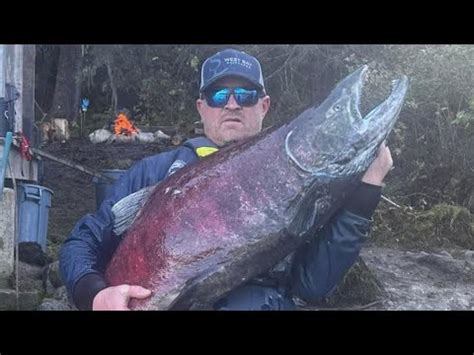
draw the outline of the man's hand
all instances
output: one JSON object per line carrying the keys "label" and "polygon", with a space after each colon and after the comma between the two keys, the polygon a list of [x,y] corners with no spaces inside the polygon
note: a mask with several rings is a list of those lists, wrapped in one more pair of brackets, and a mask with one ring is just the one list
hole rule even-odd
{"label": "man's hand", "polygon": [[151,291],[140,286],[132,285],[125,285],[109,287],[102,290],[96,295],[93,301],[93,310],[129,310],[128,305],[130,298],[145,299],[151,295]]}
{"label": "man's hand", "polygon": [[378,151],[377,156],[368,169],[362,179],[363,182],[374,185],[381,186],[386,175],[391,169],[393,165],[393,160],[389,149],[383,141]]}

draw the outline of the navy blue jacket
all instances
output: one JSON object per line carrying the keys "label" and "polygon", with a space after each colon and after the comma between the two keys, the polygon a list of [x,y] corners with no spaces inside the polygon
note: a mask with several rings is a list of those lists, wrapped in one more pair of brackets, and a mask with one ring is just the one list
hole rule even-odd
{"label": "navy blue jacket", "polygon": [[[124,197],[145,187],[157,184],[182,166],[198,161],[199,157],[196,150],[201,147],[217,147],[206,138],[195,138],[187,141],[176,149],[146,158],[136,163],[114,184],[112,192],[103,202],[95,214],[88,214],[78,221],[60,251],[60,271],[68,292],[78,309],[91,309],[93,299],[98,292],[108,286],[102,275],[121,239],[112,232],[113,222],[112,206]],[[310,302],[321,299],[334,289],[357,258],[363,243],[368,236],[371,218],[380,198],[381,187],[361,183],[360,187],[355,192],[348,200],[344,208],[339,211],[314,238],[309,244],[305,245],[292,255],[290,267],[285,270],[285,275],[289,275],[289,281],[292,292],[295,296]]]}

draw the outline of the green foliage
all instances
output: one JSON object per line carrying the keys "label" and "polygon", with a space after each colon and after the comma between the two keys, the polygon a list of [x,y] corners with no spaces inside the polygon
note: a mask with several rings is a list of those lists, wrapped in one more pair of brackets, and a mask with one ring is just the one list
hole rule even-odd
{"label": "green foliage", "polygon": [[[258,57],[262,64],[267,90],[272,100],[270,113],[263,123],[267,126],[291,119],[311,105],[319,104],[338,81],[362,64],[368,64],[370,69],[362,100],[362,112],[367,113],[389,95],[391,81],[403,74],[409,76],[410,86],[405,103],[388,143],[393,156],[395,169],[389,174],[385,193],[397,201],[421,211],[428,211],[443,202],[464,207],[474,212],[474,148],[474,46],[461,45],[220,45],[86,45],[84,49],[84,65],[81,73],[82,95],[92,99],[85,126],[90,130],[99,128],[115,116],[112,106],[112,87],[115,86],[118,96],[118,109],[124,108],[130,109],[138,126],[188,124],[199,119],[195,106],[199,84],[199,70],[204,60],[216,51],[229,47],[244,50]],[[42,55],[46,58],[55,54],[51,46],[46,46]],[[44,76],[55,71],[43,69]]]}
{"label": "green foliage", "polygon": [[403,210],[392,208],[378,210],[375,216],[375,222],[372,234],[373,239],[380,244],[385,244],[391,246],[399,244],[415,249],[428,249],[462,247],[470,249],[474,249],[474,217],[467,209],[456,205],[452,205],[444,203],[440,203],[425,211]]}
{"label": "green foliage", "polygon": [[392,49],[396,65],[392,65],[398,71],[404,70],[411,80],[411,89],[400,121],[408,127],[403,136],[405,140],[397,142],[404,153],[400,158],[401,168],[395,178],[405,180],[404,193],[416,192],[439,196],[432,203],[439,203],[447,198],[455,203],[464,203],[448,192],[453,192],[461,187],[451,184],[455,176],[462,178],[470,173],[474,160],[474,153],[472,149],[474,139],[472,123],[474,115],[472,102],[474,98],[474,88],[472,84],[474,77],[474,46],[400,46]]}
{"label": "green foliage", "polygon": [[[198,118],[194,108],[197,92],[202,49],[200,50],[195,46],[133,45],[103,45],[101,46],[90,46],[88,65],[83,72],[87,73],[87,88],[98,98],[96,110],[103,111],[110,107],[111,83],[109,73],[105,74],[104,66],[109,65],[112,69],[113,80],[118,92],[118,109],[125,108],[131,110],[134,115],[134,119],[144,124],[170,125],[185,122],[191,122]],[[101,87],[101,92],[97,94],[97,87]],[[101,83],[96,81],[102,79]]]}
{"label": "green foliage", "polygon": [[[474,46],[446,45],[229,45],[235,48],[244,50],[258,57],[262,64],[267,90],[272,99],[271,109],[265,122],[267,126],[291,119],[309,106],[319,104],[339,80],[362,64],[368,64],[370,69],[362,100],[362,112],[366,113],[388,96],[391,81],[404,73],[410,78],[410,88],[400,118],[389,140],[397,169],[389,175],[389,184],[398,188],[391,190],[397,194],[421,192],[440,196],[429,203],[440,203],[445,196],[444,189],[455,174],[464,176],[474,164],[473,142],[474,136]],[[203,62],[209,55],[229,46],[204,45],[86,45],[83,75],[84,96],[91,95],[91,109],[93,114],[115,114],[111,109],[111,82],[106,66],[110,65],[114,83],[118,92],[118,109],[125,107],[132,111],[137,124],[162,125],[187,124],[199,119],[195,106],[199,84],[199,71]]]}

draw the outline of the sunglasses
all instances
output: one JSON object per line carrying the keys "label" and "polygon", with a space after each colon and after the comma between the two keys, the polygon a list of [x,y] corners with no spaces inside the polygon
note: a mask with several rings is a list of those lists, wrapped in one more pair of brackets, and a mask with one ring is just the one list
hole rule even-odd
{"label": "sunglasses", "polygon": [[264,91],[253,89],[248,89],[240,87],[234,88],[218,88],[209,90],[204,93],[204,97],[207,103],[210,107],[224,107],[227,103],[232,93],[235,100],[239,106],[243,106],[248,107],[253,106],[257,103],[259,99],[265,96]]}

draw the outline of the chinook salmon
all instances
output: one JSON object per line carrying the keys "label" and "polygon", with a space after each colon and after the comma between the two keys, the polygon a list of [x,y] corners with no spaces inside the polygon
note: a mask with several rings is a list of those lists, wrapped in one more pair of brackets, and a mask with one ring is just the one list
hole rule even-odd
{"label": "chinook salmon", "polygon": [[291,121],[275,128],[266,130],[253,137],[226,147],[194,164],[184,167],[154,187],[133,223],[127,230],[106,271],[106,278],[110,285],[129,284],[140,285],[152,290],[152,295],[146,300],[133,299],[130,303],[131,309],[152,310],[208,308],[227,292],[268,270],[296,249],[325,224],[356,186],[376,155],[378,148],[391,131],[403,104],[409,80],[404,76],[394,82],[390,96],[363,118],[359,109],[362,85],[367,72],[367,66],[363,66],[341,81],[322,104],[308,109]]}

